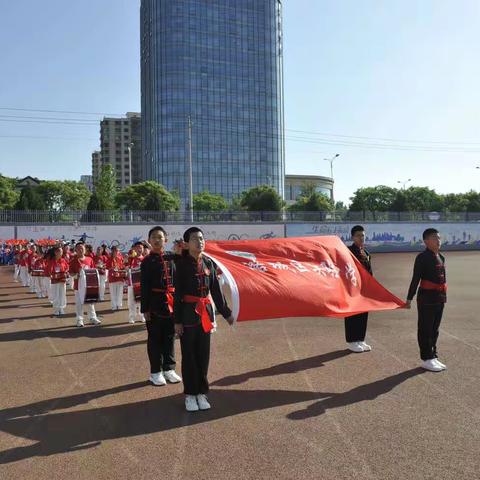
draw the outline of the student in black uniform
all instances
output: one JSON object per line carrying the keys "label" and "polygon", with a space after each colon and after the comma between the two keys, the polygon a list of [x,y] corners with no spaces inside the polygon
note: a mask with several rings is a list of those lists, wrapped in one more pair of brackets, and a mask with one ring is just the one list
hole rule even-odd
{"label": "student in black uniform", "polygon": [[[365,342],[368,318],[368,312],[364,312],[356,315],[350,316],[345,318],[345,337],[349,350],[358,353],[370,351],[372,347]],[[366,234],[363,226],[357,225],[351,229],[352,245],[348,247],[353,254],[360,262],[367,271],[372,275],[371,258],[369,252],[364,247]]]}
{"label": "student in black uniform", "polygon": [[167,238],[166,232],[160,225],[149,230],[148,241],[152,251],[143,260],[141,264],[141,311],[145,317],[148,334],[147,348],[151,373],[149,379],[152,384],[159,386],[166,385],[167,382],[178,383],[183,379],[175,372],[175,363],[174,345],[175,335],[173,317],[173,294],[174,254],[164,251]]}
{"label": "student in black uniform", "polygon": [[421,364],[422,368],[431,371],[438,372],[446,369],[446,365],[439,361],[437,355],[437,341],[439,334],[439,328],[442,318],[447,290],[445,260],[444,256],[440,254],[441,238],[437,229],[430,228],[423,231],[423,240],[427,248],[416,257],[413,274],[406,302],[406,308],[411,308],[411,302],[418,290],[417,299],[418,322],[417,337],[420,350]]}
{"label": "student in black uniform", "polygon": [[208,410],[210,406],[207,397],[209,386],[207,377],[210,353],[210,333],[213,327],[214,315],[209,295],[211,294],[216,307],[231,326],[235,322],[233,318],[220,288],[214,263],[203,255],[205,241],[202,231],[196,227],[192,227],[185,231],[183,238],[185,243],[183,255],[176,260],[174,315],[176,334],[180,337],[182,354],[182,373],[184,385],[186,411]]}

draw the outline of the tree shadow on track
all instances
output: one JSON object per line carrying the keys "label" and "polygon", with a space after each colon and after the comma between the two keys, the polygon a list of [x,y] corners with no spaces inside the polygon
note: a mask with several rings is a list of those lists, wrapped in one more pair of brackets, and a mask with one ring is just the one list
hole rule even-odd
{"label": "tree shadow on track", "polygon": [[146,345],[146,337],[144,340],[140,340],[136,341],[123,343],[118,345],[94,348],[88,350],[76,352],[67,353],[59,355],[53,355],[52,358],[67,356],[98,352],[115,350],[120,349],[141,345]]}
{"label": "tree shadow on track", "polygon": [[[82,328],[67,325],[58,327],[31,330],[19,331],[0,333],[0,343],[4,342],[19,341],[25,341],[45,338],[45,337],[65,339],[73,339],[86,337],[91,338],[98,338],[111,337],[145,331],[145,327],[143,324],[135,325],[128,324],[116,325],[111,325],[89,326],[88,324]],[[63,316],[60,320],[64,318]]]}
{"label": "tree shadow on track", "polygon": [[[183,411],[183,395],[177,394],[172,396],[120,405],[64,412],[53,412],[57,410],[71,408],[105,396],[142,387],[146,384],[142,382],[84,394],[75,395],[4,410],[0,412],[0,430],[15,436],[36,441],[33,445],[16,447],[0,452],[0,464],[10,463],[37,456],[48,456],[98,446],[102,441],[155,433],[208,422],[237,415],[305,402],[314,401],[313,407],[297,411],[315,414],[302,416],[295,412],[286,417],[296,420],[322,414],[327,410],[374,399],[383,394],[387,393],[406,380],[420,373],[419,369],[414,369],[341,393],[333,393],[275,390],[237,390],[213,389],[211,395],[214,406],[212,410],[190,414]],[[316,406],[321,403],[322,409]]]}
{"label": "tree shadow on track", "polygon": [[285,374],[291,374],[320,367],[326,363],[349,355],[352,353],[348,350],[338,350],[298,360],[291,361],[266,368],[242,374],[225,377],[214,382],[212,385],[219,386],[229,386],[243,383],[253,378],[258,378],[267,377]]}

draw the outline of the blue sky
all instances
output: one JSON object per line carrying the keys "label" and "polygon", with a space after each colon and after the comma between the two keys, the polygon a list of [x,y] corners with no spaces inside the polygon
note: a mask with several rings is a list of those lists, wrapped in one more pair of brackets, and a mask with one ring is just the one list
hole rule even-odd
{"label": "blue sky", "polygon": [[[356,188],[379,184],[398,186],[397,181],[412,178],[411,184],[431,187],[442,193],[480,189],[480,137],[479,133],[480,89],[479,30],[480,2],[473,0],[448,1],[444,0],[284,0],[284,54],[287,173],[329,175],[329,164],[322,159],[340,153],[334,168],[337,198],[346,201]],[[139,0],[83,0],[79,2],[23,0],[12,2],[4,0],[2,6],[0,85],[0,173],[11,176],[33,175],[44,178],[75,179],[90,172],[90,154],[98,145],[100,113],[122,114],[127,111],[140,111],[139,36]],[[5,108],[99,112],[95,115],[30,112]],[[48,124],[30,123],[31,117],[53,117]],[[58,118],[72,118],[73,126],[56,123]]]}

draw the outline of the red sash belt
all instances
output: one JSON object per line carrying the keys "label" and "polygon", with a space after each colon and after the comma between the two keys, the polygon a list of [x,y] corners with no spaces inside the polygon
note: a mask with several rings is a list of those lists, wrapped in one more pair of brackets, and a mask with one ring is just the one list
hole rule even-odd
{"label": "red sash belt", "polygon": [[165,293],[167,300],[168,309],[171,314],[173,313],[174,300],[173,293],[175,292],[175,288],[173,287],[168,287],[167,289],[153,288],[152,287],[152,292],[163,293]]}
{"label": "red sash belt", "polygon": [[182,300],[186,303],[196,303],[195,312],[200,316],[203,329],[207,333],[213,330],[214,327],[207,309],[207,305],[211,304],[210,297],[200,297],[189,295],[185,295]]}
{"label": "red sash belt", "polygon": [[427,290],[433,290],[441,292],[446,292],[447,290],[447,283],[439,284],[426,280],[421,280],[420,284],[420,288]]}

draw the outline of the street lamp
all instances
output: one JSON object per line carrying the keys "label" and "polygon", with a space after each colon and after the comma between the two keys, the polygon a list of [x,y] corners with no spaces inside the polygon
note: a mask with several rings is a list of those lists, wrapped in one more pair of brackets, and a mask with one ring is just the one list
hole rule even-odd
{"label": "street lamp", "polygon": [[412,181],[410,178],[404,181],[398,180],[397,183],[402,184],[402,189],[405,190],[406,188],[406,184]]}
{"label": "street lamp", "polygon": [[128,149],[129,167],[129,185],[132,185],[132,149],[135,144],[132,142],[130,143],[129,143],[127,147]]}
{"label": "street lamp", "polygon": [[333,168],[333,164],[335,159],[341,155],[337,153],[331,158],[325,158],[324,161],[326,161],[330,163],[330,170],[332,183],[331,198],[332,202],[334,206],[334,211],[335,209],[334,190],[334,185]]}

